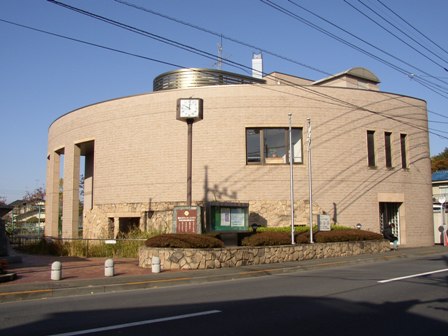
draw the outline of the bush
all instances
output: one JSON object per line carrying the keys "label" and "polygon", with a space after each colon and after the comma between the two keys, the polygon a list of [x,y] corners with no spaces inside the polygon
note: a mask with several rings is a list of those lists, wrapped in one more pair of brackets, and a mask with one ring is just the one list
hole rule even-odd
{"label": "bush", "polygon": [[34,254],[47,255],[60,256],[64,256],[68,255],[68,251],[64,247],[67,243],[63,244],[60,240],[55,240],[42,238],[37,241],[31,244],[24,245],[17,249],[19,249],[27,253]]}
{"label": "bush", "polygon": [[[361,230],[344,228],[346,229],[338,229],[330,231],[320,231],[313,232],[313,241],[317,243],[340,242],[374,240],[381,240],[385,238],[380,234]],[[243,240],[243,246],[258,246],[281,245],[287,245],[291,244],[290,234],[285,232],[262,232],[253,235]],[[309,243],[310,237],[309,231],[300,232],[295,235],[295,244],[304,244]]]}
{"label": "bush", "polygon": [[23,245],[19,248],[24,252],[32,254],[42,254],[60,256],[95,257],[111,257],[134,258],[138,257],[138,250],[144,243],[145,239],[153,236],[157,233],[151,231],[145,232],[138,230],[134,230],[124,235],[122,239],[117,239],[115,244],[106,244],[102,239],[94,240],[84,239],[68,240],[43,238],[36,242],[29,244]]}
{"label": "bush", "polygon": [[346,230],[337,230],[317,232],[314,237],[314,241],[318,243],[335,242],[357,241],[376,240],[381,240],[385,238],[380,234],[368,231],[361,230],[355,229],[348,229]]}
{"label": "bush", "polygon": [[281,245],[286,245],[291,244],[291,237],[289,233],[283,232],[260,232],[247,237],[242,240],[242,246],[260,246]]}
{"label": "bush", "polygon": [[181,234],[164,234],[152,237],[145,241],[145,245],[148,247],[159,247],[182,248],[219,248],[224,247],[224,243],[220,240],[214,237],[209,235],[195,234],[190,234],[185,233]]}

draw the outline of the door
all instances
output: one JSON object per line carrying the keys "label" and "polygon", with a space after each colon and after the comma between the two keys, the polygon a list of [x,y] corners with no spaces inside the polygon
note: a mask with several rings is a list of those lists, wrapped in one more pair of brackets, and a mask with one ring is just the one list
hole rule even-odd
{"label": "door", "polygon": [[399,213],[399,209],[402,203],[386,202],[380,202],[379,205],[380,231],[383,232],[385,225],[389,225],[394,224],[392,228],[393,233],[398,239],[398,244],[400,244],[400,232]]}

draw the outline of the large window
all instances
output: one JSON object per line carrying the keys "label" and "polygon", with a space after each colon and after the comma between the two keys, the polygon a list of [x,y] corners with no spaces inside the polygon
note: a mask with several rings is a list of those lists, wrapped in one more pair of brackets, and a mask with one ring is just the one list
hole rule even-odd
{"label": "large window", "polygon": [[[246,131],[246,160],[247,164],[285,164],[290,162],[289,147],[289,128],[248,128]],[[291,133],[292,145],[292,151],[293,163],[302,163],[302,128],[293,128]]]}

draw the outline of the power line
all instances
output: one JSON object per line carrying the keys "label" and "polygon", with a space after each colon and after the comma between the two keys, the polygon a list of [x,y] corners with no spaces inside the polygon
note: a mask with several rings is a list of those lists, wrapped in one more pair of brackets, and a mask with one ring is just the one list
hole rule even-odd
{"label": "power line", "polygon": [[298,61],[282,55],[261,47],[253,45],[247,42],[245,42],[221,33],[215,32],[211,30],[167,15],[150,9],[127,2],[123,0],[114,0],[115,2],[140,10],[146,12],[189,27],[209,34],[217,37],[221,39],[225,39],[235,43],[261,52],[278,58],[309,69],[318,72],[327,76],[332,75],[327,72],[309,65],[307,65]]}
{"label": "power line", "polygon": [[[311,94],[316,95],[322,98],[325,98],[327,103],[331,102],[336,105],[350,107],[381,116],[409,126],[415,128],[429,132],[440,137],[448,139],[448,138],[434,132],[430,131],[426,128],[415,125],[396,118],[392,116],[384,115],[383,113],[375,111],[362,107],[356,105],[340,99],[317,91],[305,86],[301,86],[286,80],[282,80],[283,83],[290,86],[307,92]],[[77,39],[67,37],[62,35],[49,32],[34,28],[19,24],[13,23],[9,21],[0,19],[1,21],[40,32],[82,43],[116,52],[149,60],[178,67],[183,67],[183,66],[163,61],[158,60],[140,55],[135,54],[126,52],[113,48],[102,46],[98,44],[88,42]],[[260,86],[261,88],[266,89],[272,89],[264,86]],[[313,98],[305,97],[304,98],[311,99]],[[244,66],[243,65],[236,63],[240,66]]]}
{"label": "power line", "polygon": [[[223,38],[235,43],[239,44],[243,46],[258,50],[262,52],[299,65],[303,66],[321,73],[327,75],[332,75],[324,71],[299,62],[291,59],[287,57],[279,55],[273,52],[258,46],[255,46],[246,42],[241,41],[223,34],[215,32],[211,30],[179,19],[144,7],[133,4],[123,0],[113,0],[116,2],[139,10],[161,17],[170,21],[178,23],[215,36],[220,38],[222,40]],[[433,113],[443,117],[448,118],[448,117],[428,110],[429,113]],[[411,80],[416,76],[410,76]],[[437,88],[432,87],[435,91]],[[427,77],[433,77],[432,75]],[[426,83],[421,85],[427,85]]]}
{"label": "power line", "polygon": [[402,21],[430,42],[441,50],[448,54],[448,51],[446,50],[442,47],[427,36],[412,25],[398,14],[380,0],[377,0],[380,4],[386,8],[392,13],[396,16]]}
{"label": "power line", "polygon": [[[445,71],[448,71],[448,69],[439,63],[418,50],[398,36],[386,28],[378,22],[372,18],[352,4],[345,0],[343,1],[346,3],[368,19],[393,36],[424,57],[433,63],[441,68]],[[376,11],[361,0],[359,1],[362,5],[374,13],[378,16],[383,20],[413,41],[426,50],[447,64],[447,61],[436,54],[427,48],[419,42],[405,32]]]}
{"label": "power line", "polygon": [[[166,38],[160,35],[154,34],[120,22],[83,10],[79,8],[75,7],[53,0],[46,0],[53,4],[58,5],[65,8],[84,15],[91,17],[95,19],[115,26],[150,38],[162,43],[179,48],[192,53],[214,60],[216,59],[216,56],[210,53],[174,40]],[[242,65],[227,59],[223,59],[227,64],[240,69],[247,72],[246,67],[240,67]]]}
{"label": "power line", "polygon": [[[382,63],[407,76],[413,75],[410,72],[380,57],[375,55],[352,43],[330,32],[295,13],[269,0],[259,0],[263,3],[276,10],[301,22],[350,47]],[[346,30],[317,14],[307,9],[291,0],[288,0],[289,2],[314,16],[315,16],[331,25],[368,45],[377,50],[382,52],[391,57],[433,78],[433,76],[418,68],[408,63],[380,48]],[[423,82],[427,83],[426,87],[434,92],[434,88],[429,86],[430,85],[436,86],[440,90],[443,92],[448,93],[448,89],[447,89],[422,78],[419,78],[419,83]],[[448,83],[436,78],[439,81],[447,85]],[[418,75],[414,75],[414,80]]]}
{"label": "power line", "polygon": [[180,67],[179,65],[172,63],[160,60],[137,54],[128,52],[114,48],[105,46],[91,42],[89,42],[75,38],[66,36],[36,28],[29,26],[17,23],[0,18],[0,21],[6,23],[34,31],[53,36],[80,43],[83,44],[92,46],[119,53],[151,61],[167,65],[176,67]]}

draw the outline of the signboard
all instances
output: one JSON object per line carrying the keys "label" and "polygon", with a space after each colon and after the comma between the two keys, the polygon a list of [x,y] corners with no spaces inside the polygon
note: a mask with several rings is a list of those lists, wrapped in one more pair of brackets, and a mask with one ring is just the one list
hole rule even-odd
{"label": "signboard", "polygon": [[225,232],[246,231],[248,230],[248,205],[240,203],[221,202],[209,202],[207,211],[208,215],[208,230]]}
{"label": "signboard", "polygon": [[318,215],[318,230],[321,231],[330,231],[331,229],[330,216],[328,215]]}
{"label": "signboard", "polygon": [[200,207],[174,207],[173,222],[173,232],[180,233],[201,233],[200,222]]}

